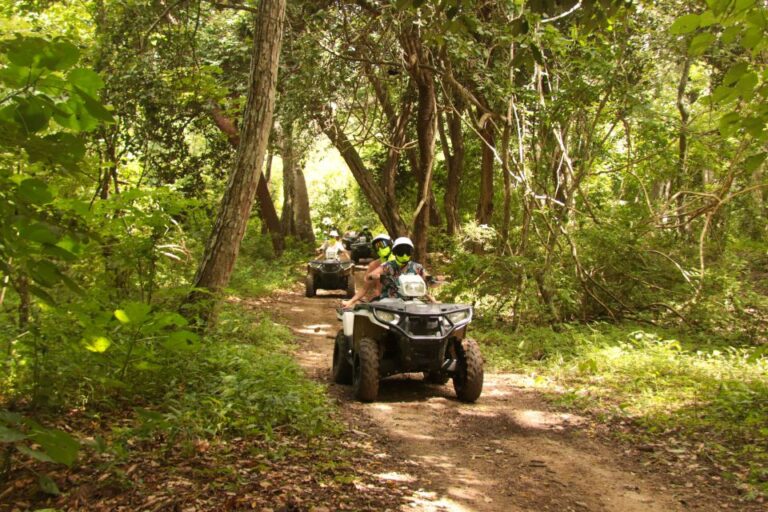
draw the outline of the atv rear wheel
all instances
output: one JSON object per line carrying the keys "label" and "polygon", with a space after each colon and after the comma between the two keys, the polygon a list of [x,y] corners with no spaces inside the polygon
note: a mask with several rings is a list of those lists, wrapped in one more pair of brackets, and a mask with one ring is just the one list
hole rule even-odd
{"label": "atv rear wheel", "polygon": [[314,297],[316,293],[315,285],[314,280],[314,276],[311,274],[307,274],[305,281],[305,293],[306,297]]}
{"label": "atv rear wheel", "polygon": [[352,298],[355,294],[355,278],[354,273],[352,273],[347,276],[346,295],[347,298]]}
{"label": "atv rear wheel", "polygon": [[465,339],[456,344],[457,362],[456,371],[453,377],[453,383],[458,399],[464,402],[473,402],[477,400],[482,392],[483,382],[483,360],[477,343],[471,339]]}
{"label": "atv rear wheel", "polygon": [[379,357],[378,344],[375,340],[368,338],[362,338],[359,343],[359,348],[354,357],[353,374],[353,389],[355,398],[364,402],[369,402],[377,399],[379,384]]}
{"label": "atv rear wheel", "polygon": [[334,348],[332,370],[332,377],[334,382],[340,384],[351,384],[353,371],[352,366],[347,359],[348,348],[347,345],[343,330],[339,330],[336,337]]}

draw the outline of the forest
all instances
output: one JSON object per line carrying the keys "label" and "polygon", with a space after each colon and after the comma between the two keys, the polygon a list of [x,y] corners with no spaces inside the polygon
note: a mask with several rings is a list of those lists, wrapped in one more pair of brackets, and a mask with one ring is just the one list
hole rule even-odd
{"label": "forest", "polygon": [[[468,511],[553,510],[765,510],[768,492],[768,1],[752,0],[0,0],[0,511],[131,510],[250,510],[273,511],[388,510]],[[425,265],[436,300],[474,308],[468,335],[477,341],[485,368],[485,390],[475,404],[457,402],[451,388],[418,376],[382,380],[379,401],[362,405],[330,376],[341,294],[303,295],[307,265],[330,232],[363,228],[413,240],[413,260]],[[352,273],[361,287],[364,265]]]}

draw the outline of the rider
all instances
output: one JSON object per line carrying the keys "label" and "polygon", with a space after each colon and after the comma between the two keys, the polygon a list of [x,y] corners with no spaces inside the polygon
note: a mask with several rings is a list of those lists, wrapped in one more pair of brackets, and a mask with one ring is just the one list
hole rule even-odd
{"label": "rider", "polygon": [[[398,298],[398,277],[403,274],[415,274],[426,280],[426,274],[423,266],[420,264],[411,260],[414,250],[414,246],[411,240],[407,237],[400,237],[395,240],[392,247],[393,260],[383,264],[377,269],[372,272],[366,277],[366,282],[380,280],[381,284],[381,293],[379,298]],[[426,298],[431,301],[435,300],[428,295]]]}
{"label": "rider", "polygon": [[[339,254],[343,254],[350,258],[349,252],[345,250],[341,241],[339,233],[335,229],[330,231],[328,239],[316,250],[317,254],[324,255],[328,259],[334,259],[339,257]],[[328,258],[330,252],[333,258]]]}
{"label": "rider", "polygon": [[[392,241],[389,235],[385,234],[379,234],[373,239],[372,244],[374,250],[379,258],[372,261],[367,266],[364,280],[366,281],[363,289],[359,290],[352,298],[346,301],[342,301],[342,308],[349,308],[353,306],[364,297],[372,295],[377,297],[380,293],[380,283],[373,281],[367,279],[371,272],[379,268],[388,261],[394,260],[394,256],[392,253]],[[374,293],[369,293],[374,289]]]}

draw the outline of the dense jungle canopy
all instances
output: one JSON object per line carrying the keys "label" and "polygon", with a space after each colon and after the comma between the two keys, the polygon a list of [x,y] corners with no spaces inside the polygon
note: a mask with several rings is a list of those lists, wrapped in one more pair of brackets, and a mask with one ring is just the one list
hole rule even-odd
{"label": "dense jungle canopy", "polygon": [[[671,388],[692,389],[701,408],[677,420],[690,435],[722,435],[711,455],[752,500],[768,493],[768,165],[768,7],[765,0],[298,0],[0,0],[0,449],[0,486],[31,473],[44,492],[59,495],[54,468],[106,451],[126,458],[134,439],[156,428],[170,431],[164,442],[257,432],[269,438],[279,425],[309,438],[325,428],[323,390],[303,377],[285,347],[285,333],[266,316],[248,317],[236,303],[290,287],[330,228],[372,230],[414,239],[416,259],[441,280],[440,300],[472,303],[488,361],[508,371],[535,367],[543,375],[548,364],[572,364],[581,380],[619,366],[613,358],[580,351],[581,339],[621,339],[625,350],[652,350],[656,361],[675,361],[674,369],[638,365]],[[692,399],[656,394],[658,383],[638,385],[648,402],[616,399],[623,414],[646,419],[654,433]],[[118,415],[108,442],[84,428],[61,426],[72,413]],[[261,402],[258,414],[244,411]]]}

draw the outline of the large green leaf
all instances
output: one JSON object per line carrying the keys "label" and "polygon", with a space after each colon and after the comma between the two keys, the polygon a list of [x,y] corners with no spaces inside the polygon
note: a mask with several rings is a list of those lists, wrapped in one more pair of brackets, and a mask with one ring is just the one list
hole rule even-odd
{"label": "large green leaf", "polygon": [[708,32],[704,32],[693,37],[689,46],[688,51],[689,56],[698,56],[703,55],[715,40],[715,36]]}
{"label": "large green leaf", "polygon": [[14,118],[23,128],[28,133],[35,133],[47,127],[52,114],[51,110],[46,103],[35,97],[28,98],[15,98]]}
{"label": "large green leaf", "polygon": [[70,71],[67,76],[67,79],[72,85],[77,87],[91,96],[95,96],[100,89],[104,87],[104,82],[100,75],[91,69],[77,68]]}
{"label": "large green leaf", "polygon": [[152,307],[147,304],[139,302],[129,302],[121,309],[115,310],[114,315],[121,323],[126,324],[130,323],[137,324],[142,324],[147,318]]}
{"label": "large green leaf", "polygon": [[80,56],[80,51],[75,45],[68,41],[64,40],[57,40],[48,44],[39,60],[40,65],[52,70],[66,70],[76,64]]}
{"label": "large green leaf", "polygon": [[687,14],[676,19],[670,27],[669,32],[675,35],[686,34],[692,32],[698,28],[700,24],[700,17],[696,14]]}
{"label": "large green leaf", "polygon": [[25,439],[26,436],[21,432],[17,430],[13,429],[0,425],[0,443],[7,443],[16,442]]}
{"label": "large green leaf", "polygon": [[103,106],[103,105],[77,86],[74,86],[75,90],[84,102],[85,108],[90,115],[91,115],[96,119],[106,122],[113,122],[114,120],[112,113]]}
{"label": "large green leaf", "polygon": [[48,187],[46,183],[39,179],[35,178],[28,178],[21,182],[17,190],[17,194],[25,203],[41,205],[50,203],[54,198],[53,194]]}
{"label": "large green leaf", "polygon": [[163,347],[170,351],[179,352],[186,352],[195,351],[200,348],[200,337],[196,333],[185,330],[181,330],[173,333],[162,343]]}
{"label": "large green leaf", "polygon": [[15,39],[4,42],[0,47],[7,55],[9,61],[15,65],[27,67],[32,66],[35,62],[44,56],[44,52],[48,45],[48,43],[45,39],[37,37],[23,37],[17,34]]}
{"label": "large green leaf", "polygon": [[83,341],[84,347],[88,350],[92,352],[101,353],[105,352],[111,345],[111,341],[107,338],[103,336],[91,336]]}
{"label": "large green leaf", "polygon": [[60,430],[50,429],[42,429],[33,432],[31,438],[42,447],[44,451],[53,461],[70,466],[76,459],[81,444],[72,436]]}
{"label": "large green leaf", "polygon": [[59,495],[61,494],[59,489],[55,482],[47,475],[41,473],[38,478],[38,484],[40,488],[44,493],[52,495]]}
{"label": "large green leaf", "polygon": [[54,459],[44,452],[32,449],[26,446],[16,444],[16,449],[21,453],[37,460],[44,462],[56,462]]}

